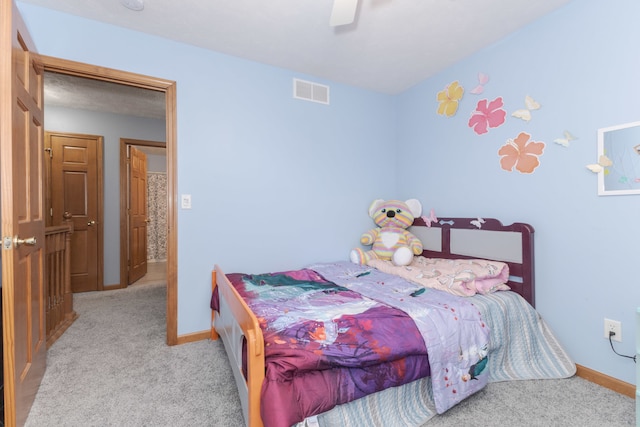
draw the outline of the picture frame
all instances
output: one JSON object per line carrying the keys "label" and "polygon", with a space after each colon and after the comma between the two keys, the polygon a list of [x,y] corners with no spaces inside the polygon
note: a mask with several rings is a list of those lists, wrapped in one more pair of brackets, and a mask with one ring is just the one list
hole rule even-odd
{"label": "picture frame", "polygon": [[598,129],[598,163],[600,167],[598,174],[598,195],[604,196],[615,195],[627,195],[640,194],[640,121]]}

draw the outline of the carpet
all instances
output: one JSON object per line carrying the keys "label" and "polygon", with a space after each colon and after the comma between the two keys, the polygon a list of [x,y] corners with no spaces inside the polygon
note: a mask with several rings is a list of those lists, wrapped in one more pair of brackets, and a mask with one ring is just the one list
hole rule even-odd
{"label": "carpet", "polygon": [[230,367],[222,343],[208,340],[171,347],[166,345],[166,285],[138,285],[120,290],[74,294],[74,308],[80,316],[48,351],[46,372],[25,426],[230,426],[244,426],[240,403]]}

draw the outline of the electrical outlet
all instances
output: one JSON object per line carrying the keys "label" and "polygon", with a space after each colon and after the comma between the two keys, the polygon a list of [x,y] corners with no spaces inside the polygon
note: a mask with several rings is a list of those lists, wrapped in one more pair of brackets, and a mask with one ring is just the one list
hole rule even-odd
{"label": "electrical outlet", "polygon": [[613,341],[622,342],[622,334],[621,323],[620,321],[612,320],[605,318],[604,321],[604,338],[609,339],[610,333],[611,331],[615,334],[611,338]]}

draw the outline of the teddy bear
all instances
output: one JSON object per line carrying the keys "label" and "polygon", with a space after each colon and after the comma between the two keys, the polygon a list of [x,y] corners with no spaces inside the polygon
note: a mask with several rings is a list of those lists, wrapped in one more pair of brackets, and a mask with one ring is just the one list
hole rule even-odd
{"label": "teddy bear", "polygon": [[422,204],[416,199],[410,199],[406,201],[377,199],[373,201],[369,208],[369,215],[378,227],[363,233],[360,239],[361,245],[372,246],[371,250],[365,251],[360,248],[353,249],[350,254],[350,260],[357,264],[365,264],[372,259],[390,260],[396,265],[403,266],[408,265],[413,261],[413,257],[422,253],[423,246],[420,240],[406,229],[413,224],[414,219],[422,214]]}

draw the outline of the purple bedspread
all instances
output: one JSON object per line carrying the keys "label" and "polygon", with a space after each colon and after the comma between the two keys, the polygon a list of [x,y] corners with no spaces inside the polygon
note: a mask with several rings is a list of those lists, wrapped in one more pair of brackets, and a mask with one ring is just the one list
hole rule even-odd
{"label": "purple bedspread", "polygon": [[[333,264],[349,270],[347,276],[338,284],[328,281],[316,271],[310,269],[258,275],[232,274],[227,275],[257,317],[263,330],[265,345],[265,379],[262,390],[261,416],[265,427],[288,427],[306,418],[329,410],[335,406],[387,388],[404,384],[430,375],[430,362],[424,342],[425,332],[424,319],[420,328],[405,311],[412,312],[411,307],[400,309],[395,302],[382,302],[386,297],[378,295],[366,296],[349,288],[352,284],[384,288],[385,275],[391,283],[393,277],[377,271],[373,275],[370,267],[346,264]],[[467,358],[468,347],[456,341],[455,349],[448,348],[438,349],[438,353],[452,353],[455,360]],[[475,386],[473,393],[487,381],[478,381],[479,375],[469,374],[468,363],[460,380]],[[445,293],[427,290],[406,298],[413,304],[417,299],[424,301]],[[446,373],[438,375],[447,378],[448,384],[442,384],[450,391],[459,388],[448,379],[453,376]],[[438,316],[457,308],[445,303],[447,310],[440,310]],[[430,326],[432,333],[438,335],[444,332]],[[214,294],[211,307],[216,309],[217,299]],[[442,370],[440,360],[436,359],[437,367]],[[442,347],[442,341],[438,339],[437,347]],[[455,399],[461,400],[462,394]]]}

